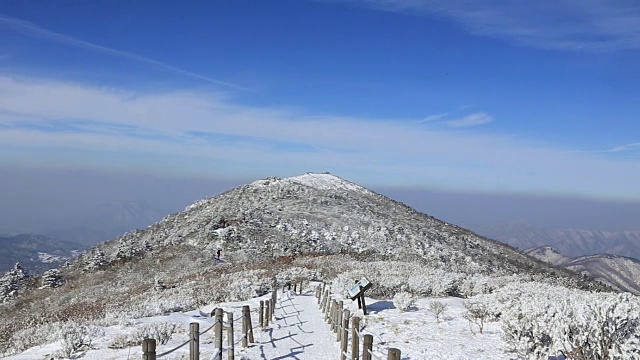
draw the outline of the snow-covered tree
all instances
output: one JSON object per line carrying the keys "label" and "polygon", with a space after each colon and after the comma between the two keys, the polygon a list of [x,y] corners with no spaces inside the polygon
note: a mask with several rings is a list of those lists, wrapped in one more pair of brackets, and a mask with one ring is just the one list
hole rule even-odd
{"label": "snow-covered tree", "polygon": [[5,275],[0,278],[0,302],[6,302],[10,300],[15,297],[22,286],[28,277],[28,276],[20,264],[16,262],[14,268],[5,273]]}
{"label": "snow-covered tree", "polygon": [[94,271],[102,269],[107,265],[105,252],[98,248],[94,248],[91,252],[88,257],[87,262],[85,267],[85,271]]}
{"label": "snow-covered tree", "polygon": [[58,269],[52,269],[47,271],[42,275],[41,282],[41,288],[53,288],[61,286],[65,281],[62,275]]}
{"label": "snow-covered tree", "polygon": [[144,253],[144,249],[140,245],[140,244],[134,241],[128,237],[122,237],[119,241],[116,252],[115,256],[116,260],[122,261],[126,261],[137,257]]}

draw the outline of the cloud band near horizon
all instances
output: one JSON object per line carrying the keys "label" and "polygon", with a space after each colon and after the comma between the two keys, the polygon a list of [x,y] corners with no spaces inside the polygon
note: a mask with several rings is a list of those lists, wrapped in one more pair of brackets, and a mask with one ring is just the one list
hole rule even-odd
{"label": "cloud band near horizon", "polygon": [[[330,171],[351,180],[394,186],[415,186],[459,190],[513,192],[533,194],[566,194],[617,199],[640,199],[634,179],[640,178],[640,165],[636,159],[620,159],[611,154],[580,153],[557,144],[547,144],[524,138],[494,133],[452,130],[440,123],[426,123],[413,119],[376,119],[303,113],[284,109],[238,105],[219,94],[197,91],[172,91],[153,93],[140,93],[125,89],[116,90],[60,81],[2,76],[0,82],[0,143],[5,154],[19,155],[18,159],[44,163],[54,159],[61,164],[97,164],[104,167],[144,168],[162,173],[209,174],[220,172],[246,177],[283,176],[310,171]],[[473,115],[468,124],[485,122],[490,115]],[[12,158],[0,155],[0,162],[8,163]]]}

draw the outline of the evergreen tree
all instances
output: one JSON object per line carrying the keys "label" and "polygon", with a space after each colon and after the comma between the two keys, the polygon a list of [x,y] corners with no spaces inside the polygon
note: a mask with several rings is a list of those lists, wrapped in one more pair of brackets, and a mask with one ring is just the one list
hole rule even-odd
{"label": "evergreen tree", "polygon": [[0,278],[0,302],[6,302],[10,300],[15,297],[20,289],[27,279],[28,277],[26,273],[20,264],[16,263],[13,269],[8,271],[5,275]]}
{"label": "evergreen tree", "polygon": [[94,271],[102,269],[107,265],[105,253],[99,248],[96,248],[92,250],[90,255],[89,255],[85,269],[85,271]]}
{"label": "evergreen tree", "polygon": [[61,286],[65,281],[62,275],[58,269],[53,269],[46,271],[43,275],[41,280],[42,288],[53,288]]}

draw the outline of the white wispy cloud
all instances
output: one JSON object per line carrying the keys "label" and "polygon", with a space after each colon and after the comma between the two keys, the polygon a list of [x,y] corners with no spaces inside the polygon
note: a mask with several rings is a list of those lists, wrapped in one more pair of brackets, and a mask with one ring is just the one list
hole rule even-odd
{"label": "white wispy cloud", "polygon": [[[552,147],[521,138],[496,134],[453,131],[398,119],[376,120],[369,118],[307,114],[287,109],[237,105],[219,94],[200,91],[171,91],[156,93],[143,93],[42,79],[0,76],[0,163],[10,161],[7,154],[19,154],[20,159],[45,159],[63,151],[55,160],[59,161],[70,153],[88,157],[100,152],[100,159],[89,158],[86,162],[104,161],[106,166],[111,166],[110,153],[126,159],[127,163],[145,167],[155,166],[165,171],[204,173],[240,173],[244,176],[258,176],[255,169],[262,169],[260,174],[277,175],[280,171],[297,172],[319,169],[335,172],[355,181],[376,182],[389,185],[417,185],[472,190],[573,193],[623,198],[638,193],[634,179],[640,178],[640,163],[633,159],[608,159],[606,155],[570,152],[560,146]],[[488,116],[476,116],[466,120],[467,124],[486,121]]]}
{"label": "white wispy cloud", "polygon": [[436,114],[427,116],[419,122],[425,123],[439,121],[449,116],[449,113],[442,113],[440,114]]}
{"label": "white wispy cloud", "polygon": [[231,88],[239,90],[248,91],[246,88],[229,82],[219,80],[183,69],[149,58],[138,55],[130,52],[114,49],[78,39],[40,27],[30,22],[0,14],[0,24],[21,32],[27,35],[67,45],[81,48],[131,60],[161,68],[188,77],[212,84]]}
{"label": "white wispy cloud", "polygon": [[450,127],[458,128],[463,127],[470,127],[482,125],[492,122],[494,120],[493,116],[482,112],[470,114],[458,119],[445,121],[447,122],[444,123]]}
{"label": "white wispy cloud", "polygon": [[615,153],[616,152],[623,152],[640,150],[640,143],[632,143],[630,144],[620,145],[604,151],[603,152]]}
{"label": "white wispy cloud", "polygon": [[344,0],[344,1],[385,11],[405,12],[413,15],[417,14],[442,16],[459,24],[473,34],[498,38],[520,45],[549,49],[576,50],[589,50],[636,49],[640,48],[640,3],[636,1],[618,0],[595,0],[586,2],[575,0],[502,1],[467,0],[463,1],[409,0]]}

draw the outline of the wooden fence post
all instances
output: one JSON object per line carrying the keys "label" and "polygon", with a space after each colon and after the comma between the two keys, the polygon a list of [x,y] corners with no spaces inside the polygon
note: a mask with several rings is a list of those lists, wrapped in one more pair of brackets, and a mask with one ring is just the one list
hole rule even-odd
{"label": "wooden fence post", "polygon": [[341,335],[341,360],[346,360],[347,353],[348,339],[348,324],[349,320],[350,312],[349,310],[344,310],[342,318]]}
{"label": "wooden fence post", "polygon": [[339,301],[338,304],[336,316],[336,329],[335,327],[336,333],[336,341],[340,341],[341,337],[342,322],[343,308],[344,306],[343,301]]}
{"label": "wooden fence post", "polygon": [[156,340],[154,339],[144,339],[142,343],[142,348],[143,354],[142,359],[145,360],[156,360]]}
{"label": "wooden fence post", "polygon": [[249,322],[247,318],[251,319],[250,318],[250,310],[248,305],[244,305],[242,308],[242,344],[243,348],[249,347],[248,346],[248,334]]}
{"label": "wooden fence post", "polygon": [[371,334],[366,334],[368,335],[364,335],[363,348],[362,360],[372,360],[373,337]]}
{"label": "wooden fence post", "polygon": [[277,301],[277,291],[273,291],[272,294],[271,311],[271,315],[274,320],[275,320],[275,314],[274,316],[275,310],[274,312]]}
{"label": "wooden fence post", "polygon": [[218,351],[214,359],[217,360],[222,360],[222,356],[223,328],[223,308],[215,308],[215,324],[214,328],[215,340],[215,347]]}
{"label": "wooden fence post", "polygon": [[234,336],[233,315],[232,311],[227,313],[228,323],[228,330],[227,334],[228,346],[228,360],[234,360]]}
{"label": "wooden fence post", "polygon": [[247,307],[247,312],[248,330],[248,339],[249,343],[254,343],[254,336],[252,322],[250,310],[248,306]]}
{"label": "wooden fence post", "polygon": [[361,298],[362,307],[363,311],[363,315],[367,315],[366,305],[364,293],[362,293]]}
{"label": "wooden fence post", "polygon": [[261,300],[259,303],[259,323],[262,328],[264,328],[264,301]]}
{"label": "wooden fence post", "polygon": [[199,360],[199,323],[197,322],[194,322],[190,323],[190,355],[189,359],[192,360]]}
{"label": "wooden fence post", "polygon": [[338,306],[338,302],[333,299],[331,301],[331,305],[329,308],[329,327],[333,332],[333,328],[336,321],[334,320],[336,320],[335,315],[336,317],[336,306]]}
{"label": "wooden fence post", "polygon": [[355,316],[352,319],[352,341],[351,356],[351,360],[358,360],[359,356],[359,324],[360,318]]}
{"label": "wooden fence post", "polygon": [[330,310],[332,302],[332,299],[330,295],[329,291],[328,289],[326,293],[327,293],[325,305],[326,310],[325,311],[325,321],[329,322],[330,320]]}
{"label": "wooden fence post", "polygon": [[270,314],[271,308],[270,304],[270,300],[266,300],[265,303],[265,308],[264,325],[265,327],[269,326],[269,322],[271,317]]}
{"label": "wooden fence post", "polygon": [[297,291],[297,285],[298,285],[297,281],[294,281],[293,286],[293,292],[296,293]]}
{"label": "wooden fence post", "polygon": [[401,352],[399,349],[395,348],[389,348],[388,351],[388,355],[387,359],[390,360],[400,360],[401,358]]}

